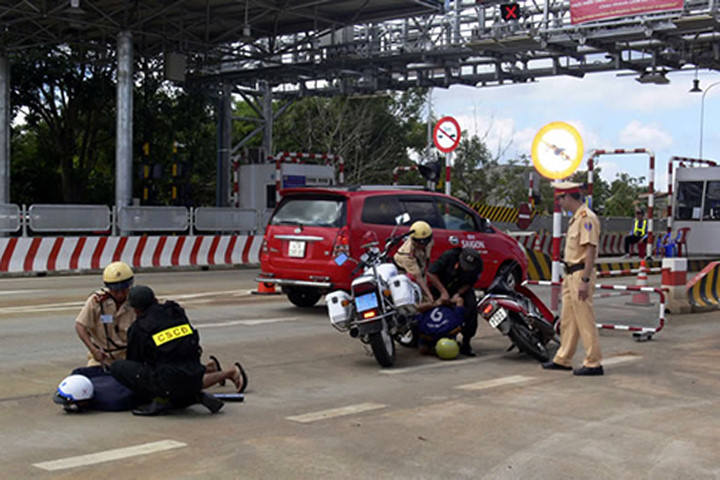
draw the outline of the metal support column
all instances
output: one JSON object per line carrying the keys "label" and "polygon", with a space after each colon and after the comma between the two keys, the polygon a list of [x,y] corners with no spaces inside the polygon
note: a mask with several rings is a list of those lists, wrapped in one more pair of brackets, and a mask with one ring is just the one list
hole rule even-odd
{"label": "metal support column", "polygon": [[[116,180],[115,205],[120,218],[123,207],[131,205],[132,201],[133,117],[133,55],[132,34],[126,31],[118,33],[117,42],[117,81],[116,146]],[[119,229],[120,236],[128,234]]]}
{"label": "metal support column", "polygon": [[262,146],[266,156],[274,155],[273,146],[273,122],[274,120],[272,104],[272,89],[267,81],[262,81],[260,84],[260,89],[262,93],[262,100],[264,125]]}
{"label": "metal support column", "polygon": [[8,56],[4,52],[0,54],[0,203],[10,203],[10,117],[11,106],[10,103],[10,65]]}
{"label": "metal support column", "polygon": [[232,141],[232,117],[233,119],[231,87],[228,84],[221,86],[221,94],[218,100],[218,149],[216,179],[216,206],[221,207],[229,205],[230,180],[230,161]]}

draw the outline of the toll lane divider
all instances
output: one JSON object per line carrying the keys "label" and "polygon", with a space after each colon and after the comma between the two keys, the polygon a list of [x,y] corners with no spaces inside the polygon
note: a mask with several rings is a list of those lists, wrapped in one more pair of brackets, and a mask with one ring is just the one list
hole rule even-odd
{"label": "toll lane divider", "polygon": [[[538,250],[551,255],[552,243],[552,232],[543,230],[539,232],[507,232],[512,236],[528,250]],[[604,233],[600,236],[598,248],[598,254],[606,256],[624,254],[624,247],[623,243],[626,233]]]}
{"label": "toll lane divider", "polygon": [[694,277],[686,286],[687,290],[688,300],[692,306],[703,308],[720,308],[720,261],[714,261],[709,264]]}
{"label": "toll lane divider", "polygon": [[[658,323],[656,327],[650,327],[630,325],[596,323],[596,327],[604,329],[623,330],[633,332],[640,334],[653,334],[662,330],[665,324],[665,295],[661,288],[635,286],[617,285],[610,285],[596,284],[595,288],[602,290],[611,290],[625,292],[644,292],[657,294],[659,297],[659,306]],[[530,285],[535,285],[555,287],[561,287],[562,282],[542,281],[537,281],[529,280],[523,283]]]}
{"label": "toll lane divider", "polygon": [[526,255],[528,259],[528,278],[531,280],[551,280],[551,267],[552,263],[549,255],[541,251],[533,250],[526,250]]}
{"label": "toll lane divider", "polygon": [[116,237],[20,237],[0,238],[0,273],[52,272],[101,269],[113,261],[124,261],[133,267],[148,268],[205,266],[245,264],[258,264],[262,237],[251,235],[210,235],[208,236],[138,236]]}

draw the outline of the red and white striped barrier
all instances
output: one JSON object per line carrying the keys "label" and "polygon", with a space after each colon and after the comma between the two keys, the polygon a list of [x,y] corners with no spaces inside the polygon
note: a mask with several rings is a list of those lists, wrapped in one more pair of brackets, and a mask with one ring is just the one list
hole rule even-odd
{"label": "red and white striped barrier", "polygon": [[[629,331],[641,334],[653,334],[659,332],[664,327],[665,321],[665,296],[661,288],[635,286],[615,285],[608,285],[596,284],[596,289],[606,290],[655,293],[660,296],[658,326],[654,327],[634,326],[630,325],[608,324],[596,323],[597,328]],[[542,281],[527,280],[523,284],[557,287],[562,285],[562,282]]]}
{"label": "red and white striped barrier", "polygon": [[687,281],[688,262],[686,258],[664,258],[662,262],[661,283],[663,290],[667,292],[668,298],[668,309],[673,313],[686,313],[691,311],[691,308],[687,293],[686,281]]}
{"label": "red and white striped barrier", "polygon": [[394,168],[392,173],[393,175],[393,185],[398,185],[398,181],[400,172],[412,171],[416,171],[418,170],[418,166],[414,165],[410,166],[398,166]]}
{"label": "red and white striped barrier", "polygon": [[654,243],[654,238],[653,221],[654,215],[653,211],[654,205],[654,194],[655,190],[654,186],[655,176],[655,156],[652,150],[644,148],[636,148],[634,149],[594,150],[588,160],[588,195],[590,206],[592,206],[593,190],[593,177],[595,161],[598,156],[603,155],[636,154],[646,154],[649,156],[648,187],[648,229],[647,231],[648,239],[646,247],[646,257],[652,257],[652,247]]}
{"label": "red and white striped barrier", "polygon": [[0,273],[71,271],[103,268],[112,261],[123,261],[134,267],[153,268],[184,266],[204,266],[246,264],[259,264],[259,252],[263,236],[245,235],[217,235],[215,236],[144,236],[122,237],[22,237],[0,238]]}
{"label": "red and white striped barrier", "polygon": [[[624,276],[636,275],[640,272],[640,268],[635,269],[614,270],[604,271],[598,271],[596,275],[599,277]],[[662,273],[662,267],[654,267],[652,268],[645,268],[645,272],[653,274]]]}

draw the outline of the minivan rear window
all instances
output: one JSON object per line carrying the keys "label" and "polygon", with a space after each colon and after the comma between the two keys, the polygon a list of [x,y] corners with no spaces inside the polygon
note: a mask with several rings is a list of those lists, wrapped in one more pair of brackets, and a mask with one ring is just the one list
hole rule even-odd
{"label": "minivan rear window", "polygon": [[370,224],[391,225],[395,225],[395,218],[402,213],[408,213],[410,216],[410,223],[420,219],[426,221],[434,228],[442,228],[442,221],[438,214],[434,199],[433,197],[426,197],[403,195],[380,195],[366,198],[362,212],[362,222]]}
{"label": "minivan rear window", "polygon": [[344,198],[333,198],[297,197],[283,199],[278,209],[273,216],[270,222],[271,225],[295,225],[329,227],[334,227],[338,228],[346,225],[346,211]]}

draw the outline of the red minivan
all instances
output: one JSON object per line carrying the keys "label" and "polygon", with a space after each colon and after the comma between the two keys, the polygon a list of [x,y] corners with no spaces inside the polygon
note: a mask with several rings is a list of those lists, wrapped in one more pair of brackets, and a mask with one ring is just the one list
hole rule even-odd
{"label": "red minivan", "polygon": [[267,224],[260,254],[261,272],[256,281],[279,286],[293,304],[303,307],[313,306],[325,293],[338,289],[349,290],[354,263],[348,262],[338,267],[333,258],[342,251],[355,259],[361,256],[361,237],[369,230],[375,231],[382,244],[396,227],[395,218],[404,213],[410,214],[410,222],[397,228],[396,234],[404,233],[415,220],[425,220],[432,226],[434,236],[433,261],[445,250],[458,246],[475,248],[482,254],[484,269],[476,287],[482,289],[489,285],[502,265],[513,260],[517,262],[518,268],[508,274],[511,285],[526,278],[528,261],[523,248],[516,240],[495,228],[470,207],[454,197],[429,191],[389,187],[360,187],[294,188],[283,190],[283,197]]}

